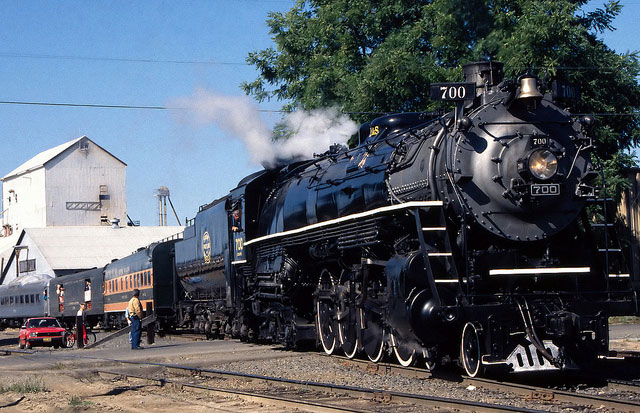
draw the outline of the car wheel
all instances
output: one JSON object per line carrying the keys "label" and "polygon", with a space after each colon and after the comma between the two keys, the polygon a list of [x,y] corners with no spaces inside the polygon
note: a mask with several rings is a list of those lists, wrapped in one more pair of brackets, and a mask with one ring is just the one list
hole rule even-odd
{"label": "car wheel", "polygon": [[54,349],[58,349],[60,346],[57,344],[55,344],[53,345]]}
{"label": "car wheel", "polygon": [[19,347],[20,349],[24,349],[25,348],[25,344],[22,342],[23,341],[19,339]]}

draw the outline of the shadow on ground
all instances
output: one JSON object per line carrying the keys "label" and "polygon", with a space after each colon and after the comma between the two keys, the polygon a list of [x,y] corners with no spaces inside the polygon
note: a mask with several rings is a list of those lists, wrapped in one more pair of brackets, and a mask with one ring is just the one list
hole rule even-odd
{"label": "shadow on ground", "polygon": [[0,346],[9,346],[13,345],[17,346],[18,344],[18,338],[16,337],[14,338],[8,338],[0,339]]}

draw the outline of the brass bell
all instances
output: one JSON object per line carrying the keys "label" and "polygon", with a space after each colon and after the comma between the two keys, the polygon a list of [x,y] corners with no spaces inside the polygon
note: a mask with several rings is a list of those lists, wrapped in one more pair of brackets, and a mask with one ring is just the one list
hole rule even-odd
{"label": "brass bell", "polygon": [[516,99],[518,100],[523,99],[527,99],[532,98],[538,100],[544,96],[540,92],[537,87],[537,79],[533,76],[523,76],[520,80],[521,85],[519,94]]}

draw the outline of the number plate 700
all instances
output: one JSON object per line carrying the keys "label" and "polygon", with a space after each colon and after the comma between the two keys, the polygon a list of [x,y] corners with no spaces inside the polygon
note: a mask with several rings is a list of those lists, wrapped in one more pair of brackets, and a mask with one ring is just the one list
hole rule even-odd
{"label": "number plate 700", "polygon": [[530,191],[532,196],[551,196],[560,194],[560,184],[531,184]]}

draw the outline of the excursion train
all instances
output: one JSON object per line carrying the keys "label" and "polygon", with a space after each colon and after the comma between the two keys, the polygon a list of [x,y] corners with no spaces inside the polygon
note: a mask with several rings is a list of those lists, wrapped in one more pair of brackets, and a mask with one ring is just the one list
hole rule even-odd
{"label": "excursion train", "polygon": [[[432,85],[433,98],[457,102],[453,113],[404,113],[381,117],[361,127],[359,144],[351,150],[339,144],[313,159],[296,160],[249,175],[225,196],[201,207],[185,229],[182,239],[156,244],[99,269],[49,281],[49,302],[60,282],[66,291],[74,281],[101,287],[88,311],[108,326],[123,322],[124,303],[133,287],[142,290],[141,300],[151,302],[165,328],[189,328],[211,337],[234,336],[246,341],[280,343],[289,348],[314,341],[329,355],[340,351],[350,358],[362,355],[376,362],[393,355],[403,367],[421,363],[431,370],[446,359],[456,359],[472,378],[494,368],[515,373],[580,368],[608,350],[608,317],[638,314],[638,275],[628,273],[612,222],[600,171],[590,160],[594,145],[591,116],[574,117],[563,108],[563,98],[576,97],[569,86],[557,85],[547,94],[533,75],[505,81],[501,64],[494,62],[464,65],[465,83]],[[66,315],[69,293],[63,308],[53,307],[51,315]],[[594,208],[605,210],[601,223]]]}
{"label": "excursion train", "polygon": [[120,328],[127,325],[124,314],[134,289],[140,289],[140,299],[144,308],[151,302],[155,314],[163,319],[169,319],[173,317],[177,291],[174,287],[174,278],[172,258],[173,248],[178,236],[139,249],[131,255],[112,262],[103,267],[54,278],[48,275],[36,274],[22,276],[5,285],[0,286],[0,325],[17,327],[27,318],[47,315],[63,320],[67,325],[72,325],[80,308],[84,303],[84,318],[89,325],[107,328]]}

